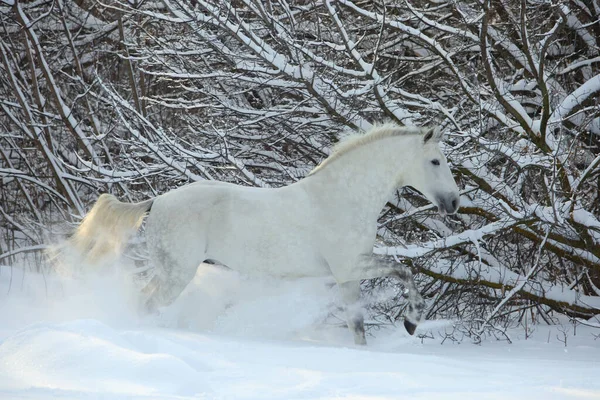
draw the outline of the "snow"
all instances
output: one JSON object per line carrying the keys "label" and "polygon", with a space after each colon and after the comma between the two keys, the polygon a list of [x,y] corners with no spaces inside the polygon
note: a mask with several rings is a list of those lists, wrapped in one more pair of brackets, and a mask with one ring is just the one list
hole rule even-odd
{"label": "snow", "polygon": [[550,123],[558,122],[567,117],[570,112],[583,103],[591,96],[593,96],[600,91],[600,75],[596,75],[588,80],[565,98],[556,108],[550,117]]}
{"label": "snow", "polygon": [[212,268],[201,271],[185,294],[159,316],[143,317],[138,315],[131,284],[120,273],[89,279],[58,278],[30,273],[22,275],[17,267],[12,269],[12,283],[9,289],[11,269],[3,266],[0,270],[0,398],[5,399],[330,399],[569,399],[600,398],[599,366],[597,362],[600,351],[592,328],[578,326],[576,336],[568,323],[559,326],[537,327],[529,339],[525,340],[523,330],[512,332],[513,343],[487,340],[477,347],[466,340],[459,345],[447,340],[443,346],[437,333],[452,330],[449,321],[427,321],[416,332],[431,332],[436,339],[409,337],[401,327],[377,330],[366,347],[355,347],[347,329],[323,322],[336,299],[336,290],[317,280],[287,281],[254,281],[229,272]]}

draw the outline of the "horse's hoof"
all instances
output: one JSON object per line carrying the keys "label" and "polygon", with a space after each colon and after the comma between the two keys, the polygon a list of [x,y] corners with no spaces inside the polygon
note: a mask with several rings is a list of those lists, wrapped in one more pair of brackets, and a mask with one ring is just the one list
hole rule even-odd
{"label": "horse's hoof", "polygon": [[407,331],[410,335],[413,335],[416,329],[417,325],[412,323],[407,320],[404,321],[404,326]]}

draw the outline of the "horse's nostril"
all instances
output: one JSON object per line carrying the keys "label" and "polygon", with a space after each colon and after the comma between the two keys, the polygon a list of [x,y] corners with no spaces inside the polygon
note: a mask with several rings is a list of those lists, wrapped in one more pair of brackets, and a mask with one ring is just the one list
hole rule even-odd
{"label": "horse's nostril", "polygon": [[458,205],[458,199],[453,199],[451,204],[452,204],[453,211],[454,210],[456,210]]}

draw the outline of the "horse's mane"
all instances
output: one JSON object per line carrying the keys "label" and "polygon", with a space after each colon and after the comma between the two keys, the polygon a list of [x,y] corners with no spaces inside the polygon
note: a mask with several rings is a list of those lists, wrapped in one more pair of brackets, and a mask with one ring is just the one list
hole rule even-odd
{"label": "horse's mane", "polygon": [[387,123],[380,125],[376,125],[364,134],[356,133],[349,135],[336,144],[332,150],[332,153],[309,173],[308,176],[312,175],[339,158],[354,149],[385,138],[391,137],[413,135],[419,135],[431,128],[408,126],[401,126],[391,123]]}

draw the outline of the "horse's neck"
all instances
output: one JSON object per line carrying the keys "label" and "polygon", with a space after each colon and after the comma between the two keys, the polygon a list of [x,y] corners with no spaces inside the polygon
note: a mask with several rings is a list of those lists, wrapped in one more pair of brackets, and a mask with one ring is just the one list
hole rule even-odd
{"label": "horse's neck", "polygon": [[412,144],[410,136],[405,137],[393,137],[380,139],[356,148],[341,156],[327,165],[306,180],[316,191],[323,192],[317,195],[332,203],[331,207],[339,207],[341,212],[350,212],[355,213],[354,217],[368,221],[376,219],[379,213],[391,196],[395,188],[403,185],[402,178],[412,158],[410,150]]}

